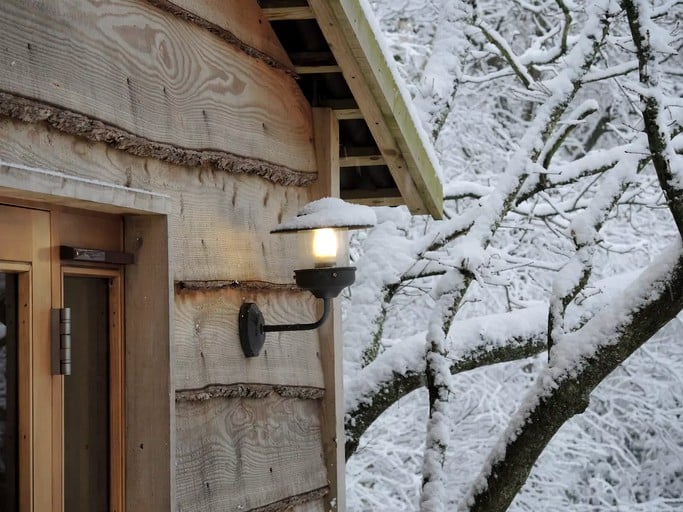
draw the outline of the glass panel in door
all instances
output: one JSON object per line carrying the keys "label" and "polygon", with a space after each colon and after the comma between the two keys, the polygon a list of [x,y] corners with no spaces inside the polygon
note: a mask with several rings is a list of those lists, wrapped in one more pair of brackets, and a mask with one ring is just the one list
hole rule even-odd
{"label": "glass panel in door", "polygon": [[8,512],[18,512],[19,496],[19,464],[18,455],[19,451],[18,436],[19,427],[18,388],[18,339],[17,332],[18,316],[17,312],[18,290],[16,274],[0,272],[0,510]]}
{"label": "glass panel in door", "polygon": [[64,490],[65,512],[104,512],[110,510],[110,401],[109,378],[109,279],[92,277],[64,276],[64,307],[71,307],[72,373],[64,379]]}

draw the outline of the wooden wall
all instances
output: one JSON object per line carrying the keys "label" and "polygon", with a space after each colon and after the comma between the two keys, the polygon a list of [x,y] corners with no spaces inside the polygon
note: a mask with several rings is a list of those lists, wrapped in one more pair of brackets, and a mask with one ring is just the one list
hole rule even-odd
{"label": "wooden wall", "polygon": [[[269,323],[308,322],[317,314],[312,296],[294,290],[292,272],[301,257],[295,237],[268,234],[277,223],[320,194],[320,189],[308,186],[317,179],[317,167],[311,110],[292,76],[291,65],[254,0],[149,0],[3,0],[0,4],[0,187],[4,166],[19,165],[169,195],[172,206],[168,219],[170,273],[174,282],[172,376],[175,395],[175,477],[175,506],[178,511],[256,511],[287,510],[317,512],[328,509],[328,478],[323,455],[321,406],[326,386],[317,332],[269,334],[262,356],[245,360],[237,337],[237,312],[242,301],[256,301]],[[150,501],[147,510],[158,510]]]}

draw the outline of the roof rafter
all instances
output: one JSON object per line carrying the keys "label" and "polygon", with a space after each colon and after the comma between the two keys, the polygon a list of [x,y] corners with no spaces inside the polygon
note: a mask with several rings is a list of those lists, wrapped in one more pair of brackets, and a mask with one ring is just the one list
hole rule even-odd
{"label": "roof rafter", "polygon": [[437,218],[442,218],[442,189],[435,167],[419,134],[387,60],[358,0],[309,0],[310,6],[350,89],[357,104],[402,196],[413,213],[428,213]]}

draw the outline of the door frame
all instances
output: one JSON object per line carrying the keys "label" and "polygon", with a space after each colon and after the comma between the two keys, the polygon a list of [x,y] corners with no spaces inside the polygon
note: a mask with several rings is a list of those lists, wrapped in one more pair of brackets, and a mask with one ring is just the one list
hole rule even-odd
{"label": "door frame", "polygon": [[[173,307],[173,285],[171,273],[169,225],[168,218],[172,205],[170,197],[166,195],[81,179],[60,172],[59,187],[55,186],[53,173],[46,174],[40,169],[17,165],[5,169],[11,174],[3,174],[0,180],[0,204],[44,210],[51,212],[52,238],[52,304],[61,304],[61,263],[58,257],[60,241],[56,233],[56,218],[60,212],[77,210],[83,213],[122,214],[124,225],[123,250],[134,254],[135,264],[128,266],[122,277],[124,322],[120,324],[127,342],[124,356],[125,422],[122,446],[125,451],[124,485],[122,490],[123,510],[154,512],[172,512],[176,509],[175,494],[175,391],[173,381],[172,337]],[[52,510],[62,510],[62,474],[47,467],[45,471],[51,478]],[[49,442],[61,450],[61,431]],[[40,508],[33,502],[25,510],[49,510],[51,506]],[[62,393],[54,387],[53,401]],[[63,191],[67,189],[69,194],[67,199]],[[112,193],[103,193],[104,188]]]}
{"label": "door frame", "polygon": [[19,507],[21,511],[55,510],[54,481],[61,478],[62,471],[59,457],[55,457],[55,437],[52,429],[57,411],[54,401],[52,376],[50,370],[51,357],[50,334],[50,323],[51,293],[45,293],[46,287],[49,291],[52,287],[50,253],[50,216],[46,211],[34,208],[0,207],[4,222],[4,235],[10,237],[11,243],[0,246],[0,270],[18,275],[18,356],[19,458]]}

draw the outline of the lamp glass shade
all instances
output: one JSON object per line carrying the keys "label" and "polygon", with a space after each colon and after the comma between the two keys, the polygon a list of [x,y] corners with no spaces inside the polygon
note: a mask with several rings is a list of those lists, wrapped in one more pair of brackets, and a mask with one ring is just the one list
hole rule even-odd
{"label": "lamp glass shade", "polygon": [[312,249],[316,267],[327,266],[332,266],[336,264],[338,248],[338,235],[335,229],[329,228],[322,228],[313,230],[313,236]]}

